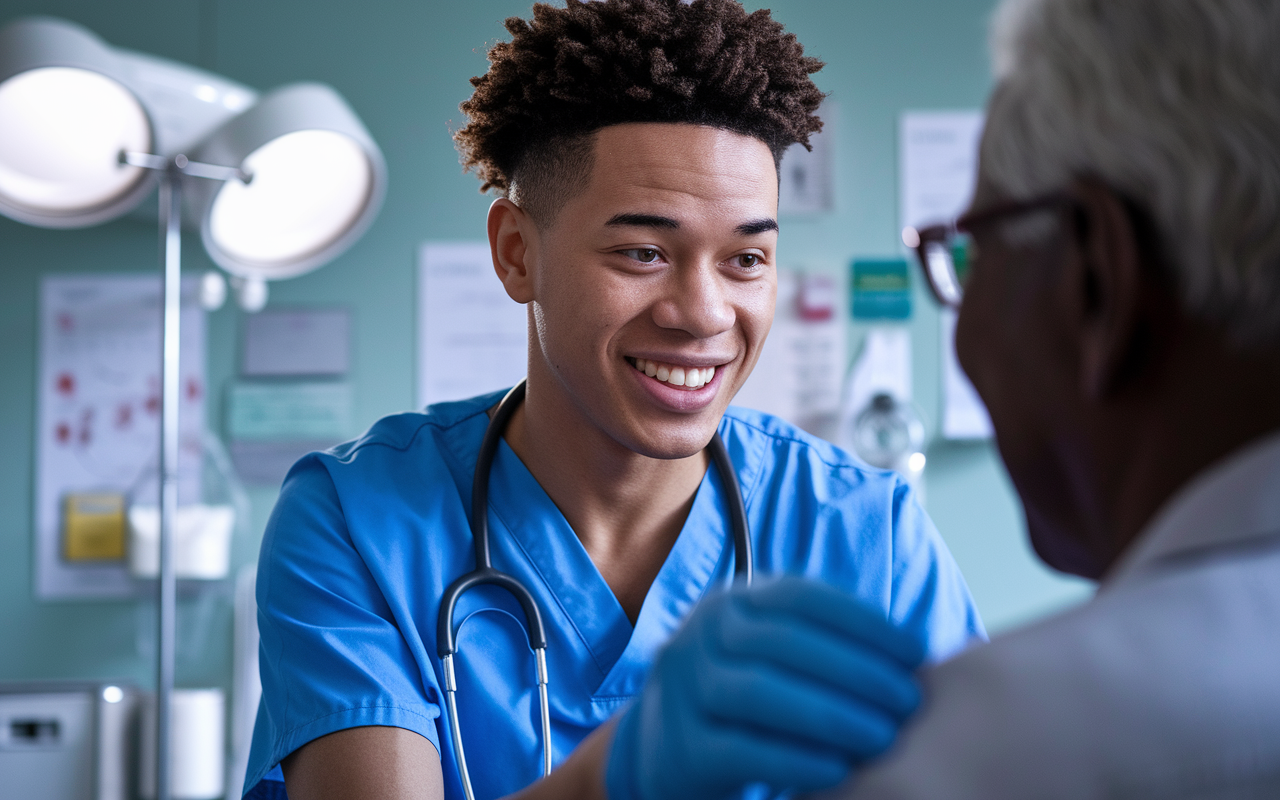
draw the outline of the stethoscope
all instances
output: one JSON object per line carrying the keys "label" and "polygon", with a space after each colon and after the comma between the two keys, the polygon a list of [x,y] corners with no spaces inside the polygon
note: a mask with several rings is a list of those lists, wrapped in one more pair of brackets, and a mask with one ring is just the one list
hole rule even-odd
{"label": "stethoscope", "polygon": [[[457,685],[454,667],[455,644],[454,611],[459,597],[473,587],[484,584],[499,586],[512,594],[522,607],[526,618],[529,643],[536,659],[543,751],[543,777],[551,773],[552,765],[545,628],[534,596],[517,578],[496,569],[491,564],[487,515],[489,478],[492,462],[503,434],[511,417],[525,397],[526,383],[522,380],[501,399],[488,424],[478,456],[473,480],[470,524],[475,552],[476,569],[456,579],[443,593],[438,623],[438,652],[443,668],[447,711],[460,778],[467,800],[474,800],[460,731],[456,700]],[[707,446],[724,485],[734,541],[735,577],[748,585],[752,582],[753,552],[743,500],[733,467],[718,431]]]}

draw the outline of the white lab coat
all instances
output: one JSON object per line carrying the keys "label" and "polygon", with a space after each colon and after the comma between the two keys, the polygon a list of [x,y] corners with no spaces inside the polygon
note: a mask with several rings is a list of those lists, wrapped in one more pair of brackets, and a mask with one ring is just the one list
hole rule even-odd
{"label": "white lab coat", "polygon": [[851,800],[998,800],[1002,798],[1280,798],[1280,433],[1257,441],[1202,473],[1167,503],[1088,604],[969,650],[925,672],[926,704],[889,756],[833,794]]}

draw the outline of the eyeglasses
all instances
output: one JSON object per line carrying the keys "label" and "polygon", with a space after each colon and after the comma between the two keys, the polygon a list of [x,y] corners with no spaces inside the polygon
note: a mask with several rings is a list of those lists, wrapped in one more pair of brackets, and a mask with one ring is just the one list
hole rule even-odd
{"label": "eyeglasses", "polygon": [[902,230],[902,239],[905,245],[914,251],[933,295],[941,305],[957,309],[961,302],[975,252],[971,233],[974,228],[1004,218],[1038,211],[1073,202],[1070,196],[1059,191],[1030,200],[1005,203],[976,213],[963,215],[954,221],[920,228],[908,227]]}

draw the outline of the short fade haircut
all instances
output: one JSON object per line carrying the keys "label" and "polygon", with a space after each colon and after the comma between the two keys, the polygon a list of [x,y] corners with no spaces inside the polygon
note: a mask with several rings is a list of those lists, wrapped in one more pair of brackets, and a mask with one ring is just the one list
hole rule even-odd
{"label": "short fade haircut", "polygon": [[569,0],[564,8],[536,3],[531,22],[514,16],[504,22],[512,41],[496,43],[488,52],[490,67],[486,74],[472,79],[474,94],[460,106],[470,121],[454,135],[465,169],[476,172],[482,182],[481,191],[497,190],[525,209],[539,226],[548,226],[558,209],[589,180],[595,132],[610,125],[646,122],[704,124],[752,137],[769,146],[777,165],[785,149],[796,142],[808,147],[809,136],[823,127],[815,113],[824,96],[808,76],[822,68],[822,61],[804,55],[802,45],[764,10],[748,14],[737,0],[607,0],[600,2]]}
{"label": "short fade haircut", "polygon": [[1150,219],[1164,265],[1187,312],[1221,328],[1240,346],[1280,346],[1280,3],[1275,0],[1006,0],[996,14],[991,41],[998,89],[991,106],[982,151],[982,171],[992,185],[1018,200],[1064,188],[1074,178],[1092,177],[1107,184]]}

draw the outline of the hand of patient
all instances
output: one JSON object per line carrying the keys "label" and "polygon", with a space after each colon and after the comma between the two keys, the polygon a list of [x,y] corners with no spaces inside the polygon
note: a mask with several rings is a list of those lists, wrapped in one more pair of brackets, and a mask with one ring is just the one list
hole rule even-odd
{"label": "hand of patient", "polygon": [[764,782],[776,789],[816,790],[840,783],[852,768],[888,749],[903,721],[917,708],[921,696],[913,674],[923,659],[924,645],[886,620],[883,613],[828,585],[788,576],[746,588],[739,587],[705,598],[659,655],[644,690],[619,721],[605,770],[609,800],[673,800],[720,797],[753,782]]}

